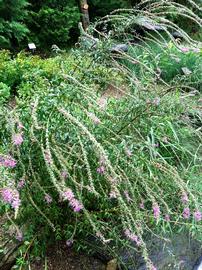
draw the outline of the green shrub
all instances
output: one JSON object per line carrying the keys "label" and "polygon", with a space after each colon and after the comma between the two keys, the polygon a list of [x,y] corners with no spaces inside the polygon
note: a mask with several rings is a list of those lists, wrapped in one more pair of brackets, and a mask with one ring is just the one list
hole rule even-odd
{"label": "green shrub", "polygon": [[1,82],[0,83],[0,104],[4,103],[10,96],[10,87],[9,87],[5,84]]}

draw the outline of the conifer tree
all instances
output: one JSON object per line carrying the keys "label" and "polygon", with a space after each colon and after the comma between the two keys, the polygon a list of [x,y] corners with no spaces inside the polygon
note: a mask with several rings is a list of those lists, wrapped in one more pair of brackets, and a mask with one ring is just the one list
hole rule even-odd
{"label": "conifer tree", "polygon": [[0,0],[0,47],[3,48],[9,48],[13,47],[20,46],[20,42],[26,37],[29,31],[23,22],[27,14],[27,10],[26,9],[28,5],[28,4],[27,0]]}

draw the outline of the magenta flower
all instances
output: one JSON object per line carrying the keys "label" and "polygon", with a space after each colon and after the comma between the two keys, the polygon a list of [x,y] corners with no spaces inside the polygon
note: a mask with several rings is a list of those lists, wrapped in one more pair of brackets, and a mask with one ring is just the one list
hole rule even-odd
{"label": "magenta flower", "polygon": [[157,270],[157,269],[153,264],[151,267],[151,270]]}
{"label": "magenta flower", "polygon": [[199,210],[195,210],[195,213],[194,211],[193,215],[196,221],[201,221],[202,219],[202,214]]}
{"label": "magenta flower", "polygon": [[198,53],[200,52],[200,49],[199,48],[195,48],[194,47],[193,52]]}
{"label": "magenta flower", "polygon": [[152,208],[153,210],[153,214],[155,219],[158,219],[160,216],[160,208],[158,204],[156,203],[154,203]]}
{"label": "magenta flower", "polygon": [[124,232],[124,233],[127,237],[128,238],[132,241],[136,243],[137,246],[140,246],[141,245],[141,241],[139,240],[138,236],[133,233],[131,233],[129,229],[126,229]]}
{"label": "magenta flower", "polygon": [[181,51],[185,53],[188,52],[189,52],[190,49],[186,47],[182,47],[181,50]]}
{"label": "magenta flower", "polygon": [[75,197],[71,189],[69,188],[63,193],[63,197],[69,201],[69,205],[72,207],[74,212],[78,212],[84,208],[83,206],[84,205],[80,203]]}
{"label": "magenta flower", "polygon": [[185,209],[184,207],[183,214],[184,219],[189,219],[190,217],[190,210],[187,206]]}
{"label": "magenta flower", "polygon": [[165,217],[165,219],[168,223],[170,220],[170,215],[166,214]]}
{"label": "magenta flower", "polygon": [[18,126],[17,126],[19,130],[20,128],[20,130],[24,128],[23,124],[20,122],[18,122]]}
{"label": "magenta flower", "polygon": [[69,187],[63,194],[63,195],[67,200],[71,201],[74,197],[74,195],[71,189]]}
{"label": "magenta flower", "polygon": [[17,209],[19,208],[21,202],[19,196],[19,192],[17,190],[13,190],[9,188],[3,188],[1,191],[1,195],[4,202],[10,204],[12,208],[16,210]]}
{"label": "magenta flower", "polygon": [[11,203],[12,208],[16,210],[18,209],[21,203],[19,196],[19,195],[18,191],[15,191],[13,195],[13,199]]}
{"label": "magenta flower", "polygon": [[83,205],[76,199],[74,198],[72,199],[71,200],[69,203],[71,207],[72,207],[74,212],[81,212],[79,211],[83,209]]}
{"label": "magenta flower", "polygon": [[18,240],[20,242],[24,241],[23,240],[23,233],[20,231],[18,231],[15,237],[17,241]]}
{"label": "magenta flower", "polygon": [[11,204],[13,198],[13,194],[11,189],[7,188],[5,188],[1,190],[1,195],[4,202],[7,203]]}
{"label": "magenta flower", "polygon": [[189,200],[188,197],[188,196],[186,192],[183,192],[181,198],[181,202],[182,200],[183,204],[187,204]]}
{"label": "magenta flower", "polygon": [[97,173],[102,174],[106,173],[105,172],[105,167],[103,166],[101,166],[97,168]]}
{"label": "magenta flower", "polygon": [[144,202],[143,200],[139,205],[140,209],[144,210],[145,209]]}
{"label": "magenta flower", "polygon": [[73,240],[71,239],[67,240],[66,243],[67,247],[71,247],[73,244]]}
{"label": "magenta flower", "polygon": [[53,199],[52,198],[49,194],[45,194],[44,199],[47,204],[51,204]]}
{"label": "magenta flower", "polygon": [[61,172],[61,174],[62,178],[66,179],[68,176],[67,170],[66,172],[65,170]]}
{"label": "magenta flower", "polygon": [[17,162],[12,158],[11,157],[7,158],[1,157],[0,160],[0,165],[5,166],[3,167],[14,168],[16,166]]}
{"label": "magenta flower", "polygon": [[12,140],[14,145],[19,146],[23,143],[23,138],[21,133],[17,133],[19,134],[15,134],[14,133],[13,138]]}
{"label": "magenta flower", "polygon": [[25,181],[26,180],[22,179],[18,182],[17,187],[19,190],[23,188],[25,184]]}
{"label": "magenta flower", "polygon": [[44,152],[45,157],[45,161],[49,164],[51,164],[51,156],[49,152],[50,151],[45,150],[45,154]]}

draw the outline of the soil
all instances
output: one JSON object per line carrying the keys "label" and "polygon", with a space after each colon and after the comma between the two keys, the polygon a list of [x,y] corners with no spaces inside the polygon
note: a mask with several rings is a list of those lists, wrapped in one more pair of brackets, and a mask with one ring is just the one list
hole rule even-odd
{"label": "soil", "polygon": [[36,260],[31,266],[31,270],[42,270],[46,269],[51,270],[104,270],[106,269],[106,265],[104,264],[99,260],[89,256],[82,254],[76,253],[70,248],[68,248],[65,244],[61,244],[53,247],[50,247],[47,252],[46,258],[47,268],[45,268],[45,260]]}

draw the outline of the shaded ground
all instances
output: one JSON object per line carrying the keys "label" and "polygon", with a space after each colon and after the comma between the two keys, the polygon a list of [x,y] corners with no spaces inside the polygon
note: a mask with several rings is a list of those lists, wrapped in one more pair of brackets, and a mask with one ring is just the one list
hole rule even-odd
{"label": "shaded ground", "polygon": [[[51,270],[105,270],[106,266],[100,261],[92,257],[89,257],[85,255],[76,253],[69,248],[64,244],[62,245],[57,245],[48,249],[46,259],[46,263],[44,259],[42,260],[37,261],[31,265],[31,270],[42,270],[46,269]],[[47,268],[44,267],[47,262]]]}

